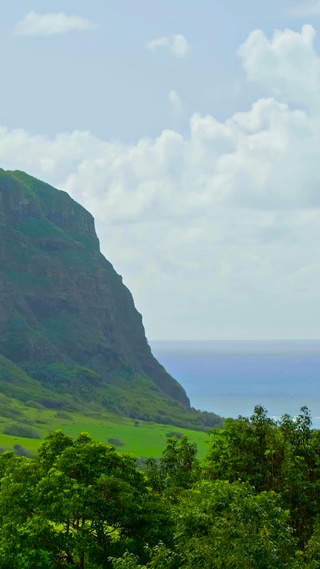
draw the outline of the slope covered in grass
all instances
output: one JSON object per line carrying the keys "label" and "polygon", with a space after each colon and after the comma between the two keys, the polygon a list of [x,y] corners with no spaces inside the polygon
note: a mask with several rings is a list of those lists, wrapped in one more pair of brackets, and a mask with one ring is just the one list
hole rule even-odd
{"label": "slope covered in grass", "polygon": [[108,412],[138,420],[144,420],[201,430],[216,426],[221,422],[217,415],[198,412],[191,408],[189,400],[182,386],[168,374],[152,354],[146,338],[141,316],[135,308],[132,296],[108,260],[101,254],[92,215],[68,195],[22,172],[7,172],[0,169],[0,296],[1,300],[0,323],[0,393],[30,405],[74,413]]}

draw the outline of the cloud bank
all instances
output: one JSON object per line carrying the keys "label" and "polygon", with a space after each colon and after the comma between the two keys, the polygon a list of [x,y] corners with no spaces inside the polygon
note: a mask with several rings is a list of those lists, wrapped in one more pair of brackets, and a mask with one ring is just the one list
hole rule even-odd
{"label": "cloud bank", "polygon": [[320,278],[320,100],[317,95],[320,89],[320,58],[314,47],[315,31],[309,26],[304,26],[299,34],[290,30],[276,32],[270,40],[260,31],[253,32],[238,51],[248,81],[256,81],[265,88],[268,95],[258,100],[245,112],[236,112],[223,122],[208,114],[194,113],[190,119],[188,132],[184,135],[174,130],[163,130],[156,139],[143,138],[132,144],[104,141],[87,132],[62,133],[53,138],[32,135],[22,130],[0,129],[0,154],[2,167],[9,169],[23,169],[67,191],[94,214],[103,251],[125,277],[143,314],[155,313],[154,299],[166,298],[164,305],[159,306],[159,321],[146,322],[150,338],[168,338],[167,328],[175,338],[195,338],[267,337],[279,329],[279,337],[320,337],[320,326],[316,314],[320,304],[319,282]]}
{"label": "cloud bank", "polygon": [[62,35],[74,31],[85,31],[95,29],[97,26],[90,21],[79,16],[69,16],[62,12],[40,14],[31,10],[25,17],[25,18],[16,24],[15,33],[22,36],[43,36]]}

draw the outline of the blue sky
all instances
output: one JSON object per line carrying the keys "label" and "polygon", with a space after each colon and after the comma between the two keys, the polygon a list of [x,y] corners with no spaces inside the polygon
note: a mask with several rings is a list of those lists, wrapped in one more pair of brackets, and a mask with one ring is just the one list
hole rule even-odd
{"label": "blue sky", "polygon": [[[197,110],[203,113],[212,113],[219,118],[227,118],[235,109],[241,110],[254,100],[255,92],[242,87],[243,75],[236,53],[239,46],[253,29],[260,28],[271,35],[276,27],[283,28],[291,25],[298,30],[301,20],[290,15],[290,2],[283,0],[281,11],[278,2],[259,3],[252,0],[215,2],[203,0],[165,0],[160,2],[120,0],[116,2],[95,0],[81,3],[74,1],[64,2],[36,1],[22,9],[19,3],[2,3],[6,17],[0,22],[1,36],[0,40],[2,67],[6,76],[10,78],[10,86],[2,94],[3,100],[1,118],[3,123],[10,128],[25,128],[30,132],[51,134],[78,129],[89,130],[99,136],[131,141],[145,135],[156,136],[164,127],[187,129],[189,114]],[[72,33],[60,36],[27,38],[14,36],[13,31],[17,23],[30,10],[40,13],[61,12],[76,14],[99,25],[94,32]],[[145,48],[146,42],[155,38],[177,33],[181,30],[192,46],[189,56],[178,61],[167,53],[160,53],[154,58]],[[173,84],[184,100],[185,114],[177,119],[170,111],[167,95]]]}
{"label": "blue sky", "polygon": [[304,2],[284,0],[280,2],[183,0],[141,1],[36,1],[10,4],[0,0],[3,15],[0,24],[0,57],[2,84],[0,95],[0,166],[9,169],[23,169],[67,191],[94,214],[103,253],[109,258],[132,291],[138,309],[142,312],[149,339],[319,338],[320,278],[320,174],[319,163],[320,115],[319,0]]}

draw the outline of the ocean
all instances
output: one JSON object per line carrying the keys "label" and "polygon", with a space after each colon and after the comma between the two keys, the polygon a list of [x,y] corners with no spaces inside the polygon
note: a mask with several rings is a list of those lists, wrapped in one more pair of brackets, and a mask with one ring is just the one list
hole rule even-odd
{"label": "ocean", "polygon": [[314,428],[320,428],[320,340],[308,341],[291,341],[151,341],[150,345],[155,356],[171,375],[178,380],[185,389],[191,401],[191,405],[198,409],[212,411],[224,417],[250,416],[256,404],[263,405],[268,411],[269,416],[279,419],[285,412],[293,416],[298,415],[301,407],[307,405],[312,414]]}

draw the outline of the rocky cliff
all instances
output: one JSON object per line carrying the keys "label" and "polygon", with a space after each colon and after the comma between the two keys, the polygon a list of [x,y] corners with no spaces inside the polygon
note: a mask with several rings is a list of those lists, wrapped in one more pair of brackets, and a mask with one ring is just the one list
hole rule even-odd
{"label": "rocky cliff", "polygon": [[[162,402],[187,410],[190,406],[185,391],[165,370],[153,356],[146,339],[141,316],[136,310],[131,294],[106,258],[101,254],[92,216],[67,194],[19,171],[12,172],[0,171],[0,354],[16,364],[44,386],[59,393],[70,392],[80,399],[84,397],[101,402],[105,407],[125,412],[128,405],[128,389],[144,395],[142,399],[151,406],[155,403],[154,412],[161,413]],[[140,404],[134,405],[136,415]],[[142,401],[141,414],[145,414]]]}

